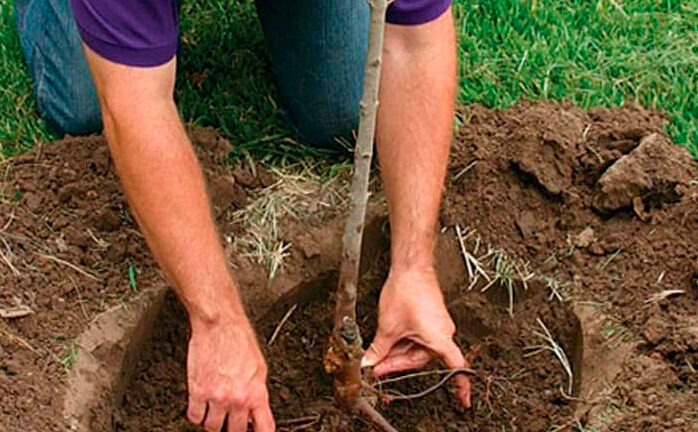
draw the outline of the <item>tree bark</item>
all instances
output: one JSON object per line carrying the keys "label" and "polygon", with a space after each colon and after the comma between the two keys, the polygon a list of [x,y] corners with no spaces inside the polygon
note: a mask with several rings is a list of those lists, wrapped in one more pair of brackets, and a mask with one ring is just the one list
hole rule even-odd
{"label": "tree bark", "polygon": [[351,203],[343,237],[342,261],[336,294],[336,302],[334,318],[334,327],[325,361],[325,369],[335,377],[335,399],[341,405],[350,409],[355,409],[360,398],[361,388],[360,362],[363,355],[362,342],[356,319],[356,303],[361,249],[368,195],[368,189],[374,143],[376,119],[386,15],[388,0],[369,0],[370,12],[370,27],[362,97],[359,108],[359,129],[354,154],[354,170],[351,187]]}

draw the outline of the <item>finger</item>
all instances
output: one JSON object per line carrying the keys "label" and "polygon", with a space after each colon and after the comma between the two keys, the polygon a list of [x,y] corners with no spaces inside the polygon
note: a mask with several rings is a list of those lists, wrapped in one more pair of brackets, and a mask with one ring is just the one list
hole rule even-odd
{"label": "finger", "polygon": [[385,358],[388,355],[396,341],[392,338],[387,337],[379,330],[370,346],[362,359],[361,366],[362,368],[367,367],[371,367],[375,365]]}
{"label": "finger", "polygon": [[414,347],[412,349],[404,353],[395,355],[391,354],[383,360],[374,366],[373,371],[374,376],[378,377],[393,373],[403,372],[423,368],[433,357],[431,353],[422,348]]}
{"label": "finger", "polygon": [[394,344],[386,358],[398,355],[405,354],[416,347],[418,347],[416,343],[408,339],[403,339]]}
{"label": "finger", "polygon": [[206,403],[198,399],[196,399],[190,396],[188,405],[187,416],[188,420],[193,424],[197,425],[201,425],[204,421],[206,414]]}
{"label": "finger", "polygon": [[252,415],[254,424],[254,428],[255,432],[274,432],[275,428],[275,424],[271,410],[268,403],[264,405],[257,408],[252,411]]}
{"label": "finger", "polygon": [[247,430],[249,415],[249,411],[245,409],[241,409],[236,411],[232,411],[228,413],[227,426],[227,432],[246,432]]}
{"label": "finger", "polygon": [[[467,363],[462,353],[456,344],[451,340],[439,353],[442,360],[447,367],[451,369],[466,367]],[[458,397],[461,405],[469,409],[471,405],[471,389],[470,380],[468,376],[462,373],[455,375],[454,380]]]}
{"label": "finger", "polygon": [[392,347],[386,356],[375,365],[383,362],[388,359],[388,358],[406,354],[417,346],[414,342],[408,339],[402,339],[392,346]]}
{"label": "finger", "polygon": [[225,420],[226,414],[226,410],[220,405],[211,401],[208,405],[208,411],[205,420],[203,424],[204,429],[208,432],[220,432],[223,426]]}

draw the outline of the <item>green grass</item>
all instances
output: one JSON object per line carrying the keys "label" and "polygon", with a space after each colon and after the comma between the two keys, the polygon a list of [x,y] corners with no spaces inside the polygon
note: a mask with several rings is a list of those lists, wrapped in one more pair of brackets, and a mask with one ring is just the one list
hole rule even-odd
{"label": "green grass", "polygon": [[[582,106],[617,106],[630,101],[668,112],[672,121],[666,126],[675,141],[689,146],[698,155],[698,106],[694,99],[698,81],[698,0],[455,0],[454,6],[460,43],[461,102],[507,107],[521,100],[567,99]],[[251,0],[215,0],[204,2],[185,0],[182,12],[182,43],[176,96],[184,119],[202,125],[215,126],[231,139],[238,153],[247,150],[259,156],[292,157],[315,152],[291,132],[278,113],[275,90],[264,48],[262,33]],[[5,157],[26,150],[38,141],[56,138],[36,115],[30,83],[14,28],[13,1],[0,0],[0,146]]]}
{"label": "green grass", "polygon": [[658,0],[600,0],[518,1],[514,0],[474,1],[456,0],[456,14],[460,43],[461,101],[482,103],[488,106],[508,106],[519,100],[568,99],[584,107],[599,106],[616,106],[631,102],[666,111],[672,120],[668,128],[675,142],[689,145],[695,155],[698,150],[698,106],[695,96],[698,85],[698,1]]}
{"label": "green grass", "polygon": [[15,28],[13,9],[14,2],[7,0],[0,0],[0,151],[0,156],[8,156],[30,149],[34,143],[47,140],[54,137],[47,130],[43,122],[38,118],[31,85],[23,58]]}

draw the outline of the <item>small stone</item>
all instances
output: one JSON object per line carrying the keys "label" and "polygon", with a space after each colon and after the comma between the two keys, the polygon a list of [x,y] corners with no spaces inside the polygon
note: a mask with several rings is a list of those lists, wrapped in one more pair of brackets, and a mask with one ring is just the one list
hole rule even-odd
{"label": "small stone", "polygon": [[290,401],[293,397],[292,393],[291,392],[287,387],[282,387],[279,392],[279,395],[282,400],[286,402]]}
{"label": "small stone", "polygon": [[86,247],[89,243],[90,239],[88,234],[73,227],[69,227],[64,230],[65,240],[70,245],[77,246],[82,248]]}
{"label": "small stone", "polygon": [[599,256],[603,256],[607,254],[607,252],[602,245],[601,245],[597,243],[593,243],[593,244],[589,246],[588,250],[592,255]]}
{"label": "small stone", "polygon": [[304,234],[297,239],[294,243],[303,254],[306,259],[310,259],[320,255],[321,251],[319,245],[313,240],[311,236]]}
{"label": "small stone", "polygon": [[577,235],[572,237],[571,241],[574,246],[580,248],[586,248],[590,246],[595,240],[595,232],[591,227],[587,227]]}
{"label": "small stone", "polygon": [[75,195],[79,194],[79,188],[74,184],[68,184],[61,187],[60,188],[57,194],[58,201],[62,203],[65,203],[71,200]]}
{"label": "small stone", "polygon": [[666,337],[663,331],[665,326],[663,322],[659,318],[652,316],[646,323],[643,330],[642,334],[645,339],[651,344],[656,345],[662,341]]}
{"label": "small stone", "polygon": [[536,218],[533,212],[525,211],[518,215],[516,221],[516,225],[524,238],[532,236],[537,230],[537,223]]}
{"label": "small stone", "polygon": [[541,267],[541,271],[546,273],[552,271],[558,266],[559,262],[557,258],[558,257],[552,256],[544,262]]}

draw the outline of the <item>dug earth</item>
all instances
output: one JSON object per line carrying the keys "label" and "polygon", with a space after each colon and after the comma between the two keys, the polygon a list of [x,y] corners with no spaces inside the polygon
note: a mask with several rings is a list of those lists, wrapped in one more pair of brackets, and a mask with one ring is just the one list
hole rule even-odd
{"label": "dug earth", "polygon": [[[521,104],[505,111],[472,106],[459,109],[460,126],[454,141],[442,208],[437,252],[439,277],[458,330],[456,338],[473,368],[473,408],[465,412],[455,405],[448,384],[434,387],[446,374],[435,364],[423,374],[377,381],[366,378],[366,392],[400,431],[698,431],[698,250],[698,166],[686,149],[671,143],[663,130],[663,115],[634,106],[586,111],[564,103]],[[185,314],[171,292],[147,313],[138,313],[137,297],[165,285],[130,217],[102,138],[67,139],[5,162],[0,213],[5,216],[0,233],[0,307],[6,317],[0,319],[0,430],[67,431],[65,403],[81,369],[80,356],[101,356],[102,367],[115,369],[114,379],[95,392],[89,413],[72,419],[95,432],[195,430],[186,423],[186,348],[189,331]],[[286,246],[284,262],[270,279],[268,262],[256,263],[243,252],[241,215],[278,190],[280,175],[254,165],[234,170],[226,165],[229,144],[208,130],[190,131],[208,178],[217,220],[232,264],[240,279],[270,365],[270,393],[279,431],[368,431],[370,426],[332,408],[330,379],[322,371],[322,357],[329,332],[343,218],[341,204],[324,214],[290,215],[278,221],[279,238]],[[365,239],[358,311],[366,340],[375,332],[378,291],[389,267],[389,228],[380,192],[377,188]],[[80,347],[83,335],[110,311],[131,306],[130,325],[153,330],[139,333],[139,343],[120,343],[114,352],[106,341],[90,351]],[[296,208],[311,209],[328,198],[320,187]]]}

